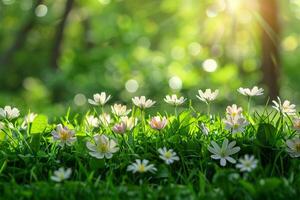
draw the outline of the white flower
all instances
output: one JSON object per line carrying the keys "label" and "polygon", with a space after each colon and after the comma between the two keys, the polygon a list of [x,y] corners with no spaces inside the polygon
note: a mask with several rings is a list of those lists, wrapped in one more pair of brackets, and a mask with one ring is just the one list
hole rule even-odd
{"label": "white flower", "polygon": [[149,123],[151,127],[152,128],[157,130],[161,130],[162,129],[166,126],[168,121],[166,117],[154,116],[156,117],[152,117]]}
{"label": "white flower", "polygon": [[14,107],[13,109],[11,106],[5,106],[4,108],[0,108],[0,115],[1,117],[9,119],[9,120],[19,117],[20,113],[18,109]]}
{"label": "white flower", "polygon": [[298,117],[297,117],[293,119],[293,128],[298,131],[300,131],[300,118]]}
{"label": "white flower", "polygon": [[70,178],[72,172],[71,168],[66,169],[66,170],[62,167],[58,169],[59,170],[54,171],[54,175],[52,177],[51,175],[51,180],[55,181],[56,182],[61,182],[65,180]]}
{"label": "white flower", "polygon": [[142,97],[136,97],[132,98],[132,102],[138,107],[142,109],[149,108],[153,106],[156,102],[151,100],[152,99],[148,99],[148,101],[145,96],[140,96]]}
{"label": "white flower", "polygon": [[173,96],[167,95],[164,100],[164,101],[169,104],[172,105],[177,106],[182,104],[187,100],[183,97],[178,98],[176,94],[171,95]]}
{"label": "white flower", "polygon": [[96,134],[95,136],[94,134],[94,143],[88,142],[86,144],[87,148],[90,150],[89,154],[93,157],[100,159],[103,159],[104,157],[108,159],[112,158],[114,152],[115,154],[119,149],[116,142],[112,139],[109,139],[107,136],[103,135]]}
{"label": "white flower", "polygon": [[259,88],[256,86],[255,85],[252,89],[246,88],[244,88],[240,87],[237,91],[241,94],[245,96],[250,96],[248,97],[257,96],[263,95],[264,90],[263,88]]}
{"label": "white flower", "polygon": [[236,117],[238,114],[239,116],[242,115],[243,109],[241,107],[237,107],[237,106],[238,105],[234,104],[231,106],[227,106],[226,110],[226,114],[232,117]]}
{"label": "white flower", "polygon": [[88,102],[93,105],[98,106],[102,106],[106,104],[107,102],[111,97],[110,95],[107,96],[105,92],[101,92],[101,94],[97,93],[93,95],[93,99],[88,99]]}
{"label": "white flower", "polygon": [[215,141],[211,141],[211,145],[213,146],[209,146],[208,149],[213,155],[211,155],[211,158],[216,159],[220,159],[220,165],[222,166],[226,166],[226,161],[228,161],[233,164],[236,163],[236,160],[230,156],[240,151],[240,147],[234,147],[236,143],[237,142],[233,141],[229,143],[228,139],[224,139],[222,146],[221,148]]}
{"label": "white flower", "polygon": [[134,117],[123,116],[122,118],[121,116],[121,121],[125,123],[127,128],[127,130],[132,130],[132,128],[136,126],[138,121],[138,119]]}
{"label": "white flower", "polygon": [[126,105],[116,104],[113,105],[115,106],[111,106],[112,113],[118,116],[124,116],[128,115],[131,111],[131,109],[127,110],[127,109]]}
{"label": "white flower", "polygon": [[209,135],[209,130],[205,125],[204,123],[201,123],[199,128],[200,128],[203,134],[207,136]]}
{"label": "white flower", "polygon": [[51,134],[52,134],[54,142],[55,141],[59,141],[59,145],[63,147],[64,147],[65,143],[67,146],[71,146],[76,140],[75,132],[72,130],[70,130],[66,127],[64,127],[60,124],[58,124],[55,131],[54,129]]}
{"label": "white flower", "polygon": [[179,158],[176,153],[177,152],[172,151],[174,150],[172,149],[167,150],[166,147],[162,147],[164,148],[159,148],[158,151],[160,155],[158,156],[163,160],[164,160],[167,165],[169,165],[173,163],[174,161],[178,161],[179,159]]}
{"label": "white flower", "polygon": [[248,122],[243,116],[237,115],[235,117],[227,116],[227,118],[222,121],[225,123],[225,128],[226,130],[230,130],[233,132],[231,133],[243,132],[245,128],[249,123]]}
{"label": "white flower", "polygon": [[212,89],[207,89],[203,92],[202,90],[198,90],[199,97],[197,94],[196,96],[198,99],[206,103],[210,103],[211,101],[215,100],[219,93],[219,90],[215,90],[213,93],[211,90]]}
{"label": "white flower", "polygon": [[25,116],[24,120],[21,126],[23,129],[26,129],[28,124],[32,123],[37,116],[37,114],[33,113],[29,113],[29,114]]}
{"label": "white flower", "polygon": [[258,160],[252,155],[250,156],[246,154],[243,159],[242,157],[241,159],[240,157],[239,162],[236,166],[236,168],[240,169],[241,172],[250,172],[256,168],[257,166]]}
{"label": "white flower", "polygon": [[0,130],[4,129],[5,128],[5,124],[2,122],[0,122]]}
{"label": "white flower", "polygon": [[111,117],[110,115],[106,113],[102,113],[99,117],[99,121],[102,126],[107,127],[108,127],[111,122],[112,122]]}
{"label": "white flower", "polygon": [[290,139],[286,141],[287,149],[286,149],[290,156],[295,158],[300,157],[300,139],[295,137],[296,138]]}
{"label": "white flower", "polygon": [[148,171],[152,173],[153,173],[158,170],[155,168],[153,164],[148,164],[149,162],[148,160],[144,159],[142,161],[139,159],[136,160],[136,161],[127,167],[127,171],[132,171],[132,173],[137,173],[135,172],[143,173],[148,172]]}
{"label": "white flower", "polygon": [[125,132],[127,128],[125,123],[123,122],[121,122],[116,124],[112,127],[114,128],[112,128],[115,133],[120,133],[121,134]]}
{"label": "white flower", "polygon": [[97,118],[92,115],[88,115],[87,117],[86,115],[86,120],[85,118],[87,126],[92,127],[98,127],[100,123],[98,118]]}
{"label": "white flower", "polygon": [[271,106],[274,108],[279,112],[285,115],[296,115],[296,111],[295,107],[296,107],[295,105],[290,103],[290,101],[286,100],[282,103],[281,99],[278,97],[277,96],[278,102],[277,102],[274,100],[272,101],[274,105],[275,106]]}

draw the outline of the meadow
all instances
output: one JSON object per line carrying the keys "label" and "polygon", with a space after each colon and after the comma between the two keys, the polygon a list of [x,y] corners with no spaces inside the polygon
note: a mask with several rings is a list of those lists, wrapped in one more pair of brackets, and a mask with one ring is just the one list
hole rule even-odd
{"label": "meadow", "polygon": [[[277,101],[269,102],[260,109],[251,101],[255,98],[264,98],[264,89],[257,87],[250,88],[242,88],[232,91],[232,95],[239,95],[248,100],[248,106],[242,108],[238,103],[224,107],[224,112],[218,113],[213,106],[222,91],[209,89],[199,90],[194,99],[187,99],[183,96],[167,95],[164,99],[156,100],[142,96],[133,98],[127,105],[113,102],[110,95],[104,92],[98,93],[89,98],[90,109],[83,113],[73,112],[70,106],[65,115],[49,118],[45,115],[31,112],[12,106],[0,107],[0,199],[152,199],[296,199],[300,191],[300,167],[299,163],[300,151],[300,118],[295,105],[289,101],[278,97]],[[162,110],[153,115],[148,112],[158,104],[173,108],[171,113]],[[207,110],[196,110],[193,106],[193,102],[200,102],[206,106]],[[187,107],[182,109],[183,104]]]}

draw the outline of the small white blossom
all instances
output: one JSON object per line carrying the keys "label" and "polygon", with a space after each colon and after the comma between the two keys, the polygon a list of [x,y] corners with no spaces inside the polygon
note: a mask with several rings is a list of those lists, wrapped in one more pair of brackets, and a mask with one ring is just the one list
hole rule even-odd
{"label": "small white blossom", "polygon": [[149,108],[153,106],[156,102],[151,100],[152,99],[146,99],[146,97],[144,96],[140,96],[142,97],[136,97],[132,98],[132,102],[138,107],[142,109]]}
{"label": "small white blossom", "polygon": [[88,99],[88,102],[93,105],[98,106],[102,106],[106,104],[107,102],[112,97],[109,95],[107,96],[105,92],[101,92],[101,94],[97,93],[93,95],[93,99]]}
{"label": "small white blossom", "polygon": [[149,171],[149,172],[153,173],[157,170],[153,164],[149,164],[149,161],[145,159],[142,160],[138,159],[136,161],[127,167],[127,171],[131,171],[133,173],[139,172],[140,173],[144,173]]}
{"label": "small white blossom", "polygon": [[59,170],[54,171],[54,175],[52,177],[51,175],[51,180],[55,181],[56,182],[61,182],[65,180],[70,178],[72,172],[71,168],[66,169],[66,170],[62,167],[58,169]]}
{"label": "small white blossom", "polygon": [[300,132],[300,118],[299,117],[295,117],[293,120],[293,128],[299,132]]}
{"label": "small white blossom", "polygon": [[95,136],[94,134],[94,143],[88,142],[86,144],[87,148],[90,150],[89,154],[93,157],[97,158],[98,159],[103,159],[104,157],[108,159],[112,158],[113,154],[117,152],[119,150],[118,145],[113,139],[109,139],[107,136],[103,135],[96,134]]}
{"label": "small white blossom", "polygon": [[14,107],[13,108],[10,106],[5,106],[4,108],[0,108],[0,116],[4,118],[7,118],[9,120],[19,117],[20,113],[18,109]]}
{"label": "small white blossom", "polygon": [[76,140],[75,132],[74,131],[67,128],[68,127],[63,127],[62,124],[58,124],[55,131],[54,129],[51,134],[52,134],[54,142],[55,141],[59,141],[59,145],[63,147],[65,146],[63,145],[71,146]]}
{"label": "small white blossom", "polygon": [[183,97],[178,98],[176,94],[171,95],[173,96],[167,95],[164,100],[164,101],[169,104],[174,106],[178,106],[183,104],[183,103],[187,100]]}
{"label": "small white blossom", "polygon": [[112,113],[118,116],[124,116],[128,115],[131,111],[131,109],[128,109],[128,111],[126,105],[117,104],[113,104],[115,105],[111,106]]}
{"label": "small white blossom", "polygon": [[197,94],[196,96],[198,99],[208,104],[209,102],[210,104],[210,102],[215,100],[219,93],[219,90],[215,90],[213,93],[211,89],[207,89],[203,92],[202,90],[198,90],[199,97]]}
{"label": "small white blossom", "polygon": [[235,117],[227,116],[227,118],[223,120],[223,121],[225,125],[225,129],[227,130],[231,130],[233,134],[239,132],[243,132],[245,128],[249,123],[248,122],[243,116],[236,115]]}
{"label": "small white blossom", "polygon": [[112,130],[116,133],[122,134],[123,133],[127,130],[126,124],[124,122],[120,122],[120,123],[115,124],[112,129],[114,129]]}
{"label": "small white blossom", "polygon": [[244,88],[240,87],[237,91],[241,94],[245,96],[250,96],[248,97],[257,96],[263,95],[264,90],[263,88],[259,88],[256,86],[255,85],[252,89],[246,88]]}
{"label": "small white blossom", "polygon": [[222,166],[226,166],[226,161],[228,161],[231,163],[235,164],[236,162],[236,160],[230,156],[240,151],[240,147],[234,147],[236,143],[237,142],[233,141],[229,143],[228,139],[224,139],[222,146],[221,148],[215,141],[211,141],[211,145],[213,146],[209,146],[208,149],[213,155],[211,155],[211,158],[215,159],[220,160],[220,165]]}
{"label": "small white blossom", "polygon": [[246,154],[243,159],[242,157],[241,159],[240,157],[239,162],[236,166],[236,168],[240,169],[241,172],[250,172],[256,168],[257,166],[258,160],[252,155],[250,156]]}
{"label": "small white blossom", "polygon": [[90,127],[95,127],[95,128],[99,126],[100,123],[98,118],[97,118],[92,115],[87,115],[85,121],[86,119],[86,125]]}
{"label": "small white blossom", "polygon": [[161,148],[159,148],[158,151],[160,155],[159,156],[163,161],[164,159],[164,162],[168,165],[172,164],[174,161],[178,161],[179,159],[179,158],[176,153],[176,152],[173,151],[173,149],[166,150],[168,149],[165,147]]}
{"label": "small white blossom", "polygon": [[300,138],[296,138],[296,137],[292,139],[288,139],[286,142],[287,147],[286,150],[289,154],[291,157],[296,158],[300,157]]}
{"label": "small white blossom", "polygon": [[161,130],[162,129],[166,126],[168,121],[166,117],[154,116],[156,117],[152,117],[149,123],[151,127],[152,128],[157,130]]}
{"label": "small white blossom", "polygon": [[226,114],[230,116],[230,117],[234,117],[242,115],[243,109],[241,107],[237,107],[237,106],[238,105],[234,104],[231,106],[227,106],[226,110]]}
{"label": "small white blossom", "polygon": [[99,121],[102,126],[107,127],[109,126],[112,121],[110,114],[106,113],[102,113],[99,117]]}
{"label": "small white blossom", "polygon": [[24,120],[21,126],[23,129],[26,129],[28,124],[31,124],[37,116],[37,114],[33,113],[29,113],[29,114],[25,116]]}
{"label": "small white blossom", "polygon": [[271,106],[279,112],[283,114],[284,115],[288,116],[291,115],[291,116],[296,115],[296,111],[295,107],[296,107],[295,105],[290,103],[290,101],[286,100],[282,103],[281,99],[278,97],[277,96],[278,102],[277,102],[274,100],[272,101],[274,105],[275,106]]}
{"label": "small white blossom", "polygon": [[209,130],[205,125],[204,123],[201,123],[199,128],[201,129],[202,133],[206,136],[210,135],[209,134]]}
{"label": "small white blossom", "polygon": [[126,125],[127,130],[131,130],[137,125],[138,119],[134,117],[123,116],[122,118],[121,116],[121,121],[125,123]]}

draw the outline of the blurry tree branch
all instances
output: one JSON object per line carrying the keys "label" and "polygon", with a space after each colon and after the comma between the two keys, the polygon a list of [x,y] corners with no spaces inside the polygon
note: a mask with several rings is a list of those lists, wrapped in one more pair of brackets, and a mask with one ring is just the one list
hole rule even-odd
{"label": "blurry tree branch", "polygon": [[261,46],[262,44],[262,56],[261,60],[263,77],[263,81],[268,88],[270,99],[275,99],[279,94],[279,81],[280,71],[279,67],[280,63],[279,47],[279,43],[280,27],[278,17],[278,4],[277,0],[260,0],[260,10],[263,22],[261,25],[262,29]]}
{"label": "blurry tree branch", "polygon": [[8,48],[6,52],[4,52],[0,58],[0,70],[2,70],[11,60],[11,59],[16,52],[23,47],[29,32],[32,30],[35,24],[36,19],[35,12],[36,7],[44,1],[42,0],[36,0],[34,5],[30,11],[28,18],[20,29],[17,33],[15,39],[10,48]]}
{"label": "blurry tree branch", "polygon": [[53,46],[51,60],[51,66],[55,69],[59,68],[58,67],[58,61],[60,57],[61,53],[61,48],[63,40],[64,32],[68,16],[72,9],[74,2],[74,0],[66,0],[66,3],[64,11],[62,15],[61,20],[58,25],[56,29]]}

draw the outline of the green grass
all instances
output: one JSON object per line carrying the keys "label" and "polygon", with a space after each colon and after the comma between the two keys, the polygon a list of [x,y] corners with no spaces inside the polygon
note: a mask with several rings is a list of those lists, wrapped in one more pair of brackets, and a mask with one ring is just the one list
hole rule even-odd
{"label": "green grass", "polygon": [[[172,113],[157,113],[168,118],[168,125],[160,131],[152,129],[148,123],[150,117],[146,111],[145,118],[139,121],[133,129],[123,134],[117,134],[107,127],[88,128],[85,124],[85,114],[73,113],[69,110],[65,117],[51,121],[44,115],[40,115],[25,129],[20,128],[23,121],[22,117],[12,120],[3,119],[5,126],[0,135],[0,199],[264,199],[296,199],[300,192],[300,163],[298,158],[292,158],[286,151],[286,140],[298,134],[292,127],[291,119],[273,111],[263,111],[258,114],[254,109],[251,118],[248,113],[244,113],[250,123],[243,132],[233,134],[224,128],[224,114],[219,115],[212,113],[211,117],[196,111],[191,107],[176,116]],[[257,168],[248,173],[240,172],[233,164],[229,163],[224,167],[220,166],[219,160],[213,160],[207,148],[212,140],[221,145],[225,137],[230,141],[236,141],[241,150],[232,156],[237,160],[246,154],[254,155],[258,162]],[[97,159],[89,155],[86,143],[97,133],[106,135],[118,142],[120,150],[110,159]],[[57,143],[53,142],[51,132],[59,122],[76,132],[77,141],[71,146],[60,147]],[[125,169],[136,159],[146,159],[153,163],[157,169],[156,173],[133,174]],[[171,165],[166,165],[159,157],[157,149],[165,146],[173,149],[181,159]],[[72,174],[70,178],[60,183],[53,182],[50,178],[59,167],[72,168]],[[206,137],[199,127],[199,123],[204,123],[210,132]],[[143,116],[137,108],[130,115],[137,117]],[[97,116],[101,109],[95,109],[88,112]],[[9,122],[13,122],[13,127],[8,127]]]}

